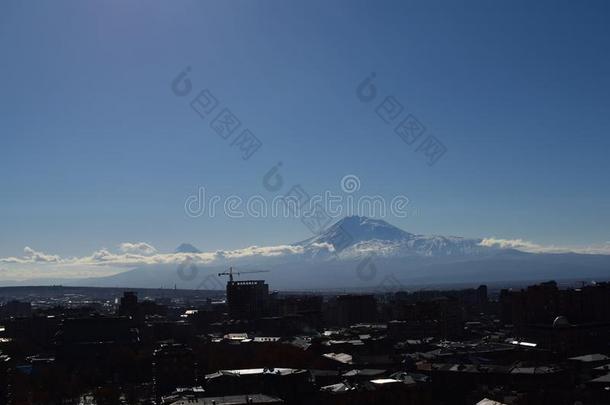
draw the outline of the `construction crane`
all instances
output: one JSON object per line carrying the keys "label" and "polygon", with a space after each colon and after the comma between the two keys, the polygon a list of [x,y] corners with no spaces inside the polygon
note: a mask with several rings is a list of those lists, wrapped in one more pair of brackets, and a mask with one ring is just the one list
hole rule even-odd
{"label": "construction crane", "polygon": [[238,276],[242,274],[262,273],[269,272],[269,270],[261,270],[249,271],[233,272],[233,267],[230,267],[229,270],[224,272],[218,273],[218,276],[227,275],[229,276],[229,281],[233,283],[233,276],[236,275]]}

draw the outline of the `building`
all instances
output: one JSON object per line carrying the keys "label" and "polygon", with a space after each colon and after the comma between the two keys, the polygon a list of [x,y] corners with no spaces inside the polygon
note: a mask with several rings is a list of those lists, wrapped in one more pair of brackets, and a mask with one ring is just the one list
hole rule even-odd
{"label": "building", "polygon": [[564,353],[579,353],[583,350],[605,350],[610,332],[610,283],[597,283],[579,288],[559,289],[556,282],[550,281],[515,291],[503,290],[500,295],[501,313],[503,324],[514,324],[516,334],[522,339],[536,343],[540,346]]}
{"label": "building", "polygon": [[0,353],[0,405],[5,405],[9,403],[9,398],[11,391],[10,381],[11,369],[12,365],[10,356]]}
{"label": "building", "polygon": [[375,297],[372,295],[345,294],[337,297],[335,301],[331,303],[327,315],[327,320],[330,324],[338,326],[347,326],[362,323],[369,323],[374,322],[377,318],[377,303]]}
{"label": "building", "polygon": [[552,324],[556,317],[563,316],[567,318],[571,324],[583,324],[605,322],[610,322],[610,283],[597,283],[579,288],[559,289],[555,281],[550,281],[541,284],[529,286],[524,290],[516,291],[502,290],[500,298],[504,323],[513,324],[518,327],[527,324]]}
{"label": "building", "polygon": [[123,296],[120,300],[120,306],[119,304],[118,314],[122,316],[134,316],[137,314],[138,306],[138,298],[136,293],[131,291],[125,291]]}
{"label": "building", "polygon": [[182,344],[163,344],[153,352],[153,381],[155,393],[158,401],[163,397],[170,394],[180,387],[191,387],[195,385],[196,381],[196,364],[194,358],[192,349]]}
{"label": "building", "polygon": [[260,394],[247,394],[243,395],[236,395],[216,397],[194,398],[186,397],[170,404],[171,405],[243,405],[256,404],[275,405],[284,404],[284,401],[278,398]]}
{"label": "building", "polygon": [[390,322],[389,325],[391,327],[390,334],[394,339],[413,338],[422,338],[432,336],[437,336],[443,338],[459,338],[463,334],[464,320],[463,307],[457,298],[453,297],[440,296],[412,303],[406,300],[397,300],[391,308],[391,315],[393,320],[405,322]]}
{"label": "building", "polygon": [[58,363],[66,366],[79,379],[86,383],[100,379],[108,379],[112,378],[116,381],[128,381],[138,373],[137,353],[140,346],[140,336],[138,328],[133,327],[132,321],[125,317],[112,317],[92,316],[87,318],[69,318],[63,320],[54,339],[56,344],[55,351]]}
{"label": "building", "polygon": [[255,319],[264,315],[267,309],[269,294],[269,286],[262,280],[249,280],[247,281],[228,281],[226,291],[230,317],[234,319]]}
{"label": "building", "polygon": [[255,368],[251,369],[220,370],[205,376],[205,392],[215,396],[228,395],[236,395],[256,392],[284,399],[288,404],[301,404],[303,399],[314,393],[313,379],[308,370],[287,368]]}
{"label": "building", "polygon": [[5,303],[0,309],[0,318],[9,318],[13,317],[17,318],[22,317],[30,317],[32,314],[32,307],[30,302],[23,302],[12,300]]}

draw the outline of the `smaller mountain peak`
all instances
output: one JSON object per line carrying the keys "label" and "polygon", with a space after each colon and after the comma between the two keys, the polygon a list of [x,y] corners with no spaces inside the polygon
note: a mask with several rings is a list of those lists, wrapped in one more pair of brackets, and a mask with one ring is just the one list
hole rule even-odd
{"label": "smaller mountain peak", "polygon": [[176,248],[175,253],[201,253],[201,251],[191,244],[187,243],[182,243]]}

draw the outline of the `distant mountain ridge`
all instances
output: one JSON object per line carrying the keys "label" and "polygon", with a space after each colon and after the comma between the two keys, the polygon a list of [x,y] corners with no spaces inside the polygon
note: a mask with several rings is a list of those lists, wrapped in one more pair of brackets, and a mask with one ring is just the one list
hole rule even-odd
{"label": "distant mountain ridge", "polygon": [[476,255],[496,252],[497,248],[484,247],[480,245],[482,239],[472,239],[452,236],[424,235],[419,235],[407,232],[382,220],[356,216],[350,216],[342,219],[331,226],[324,233],[296,244],[311,249],[317,246],[332,245],[337,253],[344,258],[357,257],[368,254],[397,257],[410,256],[421,256],[434,257]]}
{"label": "distant mountain ridge", "polygon": [[[435,235],[427,236],[407,232],[382,220],[356,216],[340,219],[320,234],[300,242],[272,247],[249,247],[235,252],[223,251],[203,253],[190,243],[182,243],[174,253],[189,257],[189,263],[169,263],[147,264],[110,276],[94,278],[53,280],[44,279],[12,283],[12,285],[40,285],[59,284],[75,286],[105,286],[112,287],[173,288],[223,290],[226,283],[216,275],[230,266],[235,266],[239,270],[270,270],[264,277],[272,289],[298,290],[319,289],[345,289],[386,290],[406,289],[415,284],[448,283],[479,283],[518,280],[578,279],[609,280],[610,255],[567,253],[532,253],[506,248],[482,246],[482,239]],[[210,262],[196,262],[197,255],[215,258]]]}

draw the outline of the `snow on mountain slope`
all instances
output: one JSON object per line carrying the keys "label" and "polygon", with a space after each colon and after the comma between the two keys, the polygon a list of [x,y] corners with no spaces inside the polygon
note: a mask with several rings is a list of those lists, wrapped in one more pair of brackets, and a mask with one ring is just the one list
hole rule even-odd
{"label": "snow on mountain slope", "polygon": [[352,258],[370,254],[392,257],[413,256],[440,257],[462,255],[477,255],[488,252],[496,251],[496,249],[480,246],[481,239],[473,239],[451,236],[434,236],[418,235],[407,232],[384,221],[365,217],[351,216],[342,219],[327,229],[324,233],[296,244],[304,247],[310,251],[315,251],[316,247],[332,245],[340,258]]}

